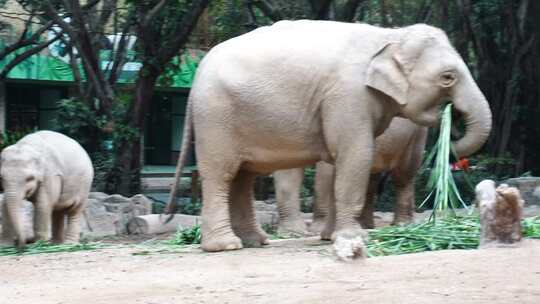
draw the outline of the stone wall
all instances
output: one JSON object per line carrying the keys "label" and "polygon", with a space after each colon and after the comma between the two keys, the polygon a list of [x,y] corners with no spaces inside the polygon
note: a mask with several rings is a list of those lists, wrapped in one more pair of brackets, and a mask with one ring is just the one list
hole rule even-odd
{"label": "stone wall", "polygon": [[525,206],[534,205],[540,206],[540,177],[522,177],[518,178],[512,178],[507,180],[503,182],[509,185],[509,186],[518,188],[525,202]]}
{"label": "stone wall", "polygon": [[[104,193],[96,192],[90,193],[86,208],[83,213],[83,218],[81,222],[81,233],[83,237],[100,237],[112,235],[127,234],[127,225],[130,220],[136,216],[150,214],[152,210],[152,202],[143,195],[139,194],[129,198],[124,197],[120,195],[108,195]],[[33,205],[29,202],[24,202],[25,216],[25,226],[27,229],[27,235],[33,235],[32,229]],[[2,221],[1,207],[0,209],[0,225]],[[3,201],[0,194],[0,204]]]}

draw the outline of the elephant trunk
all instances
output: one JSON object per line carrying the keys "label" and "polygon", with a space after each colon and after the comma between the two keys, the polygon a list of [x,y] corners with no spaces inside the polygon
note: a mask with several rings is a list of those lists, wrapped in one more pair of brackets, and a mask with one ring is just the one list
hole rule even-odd
{"label": "elephant trunk", "polygon": [[4,197],[4,202],[6,205],[8,213],[7,216],[9,216],[15,234],[17,247],[21,248],[25,246],[26,242],[25,229],[24,230],[23,211],[22,205],[23,195],[17,189],[17,185],[8,185],[6,189]]}
{"label": "elephant trunk", "polygon": [[456,153],[459,157],[464,157],[472,154],[479,150],[486,141],[490,133],[492,125],[492,115],[487,100],[470,75],[470,79],[459,85],[455,90],[453,98],[453,102],[457,110],[462,113],[466,127],[465,136],[452,143]]}

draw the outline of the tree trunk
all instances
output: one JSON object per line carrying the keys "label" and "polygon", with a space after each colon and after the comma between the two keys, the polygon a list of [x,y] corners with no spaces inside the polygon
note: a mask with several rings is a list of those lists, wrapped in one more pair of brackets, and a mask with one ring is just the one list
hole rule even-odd
{"label": "tree trunk", "polygon": [[[6,114],[7,109],[6,88],[6,83],[4,80],[0,79],[0,133],[2,133],[6,131],[6,120],[7,112]],[[0,191],[1,189],[1,184],[0,186]]]}
{"label": "tree trunk", "polygon": [[113,169],[108,178],[107,192],[112,193],[118,193],[124,195],[131,195],[140,192],[140,179],[142,148],[141,143],[144,127],[145,113],[147,113],[152,99],[155,85],[160,72],[156,70],[150,71],[145,70],[145,74],[140,73],[136,83],[134,98],[132,102],[130,112],[131,114],[126,122],[127,126],[135,131],[135,138],[126,138],[117,143],[116,151],[117,155]]}

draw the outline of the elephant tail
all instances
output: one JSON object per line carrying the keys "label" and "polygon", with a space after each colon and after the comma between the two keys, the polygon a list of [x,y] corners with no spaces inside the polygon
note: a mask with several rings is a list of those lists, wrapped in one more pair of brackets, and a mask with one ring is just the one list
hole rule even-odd
{"label": "elephant tail", "polygon": [[184,124],[183,135],[180,153],[177,163],[176,167],[175,176],[170,193],[170,197],[165,210],[165,214],[172,214],[176,211],[177,205],[177,194],[181,178],[185,164],[187,156],[190,153],[191,143],[193,135],[193,126],[192,103],[192,98],[189,97],[186,110],[186,118]]}

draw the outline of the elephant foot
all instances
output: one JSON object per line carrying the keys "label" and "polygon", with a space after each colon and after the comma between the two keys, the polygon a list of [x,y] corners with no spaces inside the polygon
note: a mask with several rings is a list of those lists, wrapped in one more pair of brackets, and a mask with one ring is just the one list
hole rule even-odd
{"label": "elephant foot", "polygon": [[[326,219],[324,218],[314,218],[313,221],[309,227],[309,232],[311,232],[313,234],[320,234],[324,229],[326,225]],[[331,234],[333,231],[329,233]]]}
{"label": "elephant foot", "polygon": [[65,238],[67,239],[61,240],[57,239],[52,241],[60,244],[78,244],[79,242],[79,240],[77,239],[69,239]]}
{"label": "elephant foot", "polygon": [[340,260],[347,261],[351,261],[356,259],[365,258],[367,257],[367,251],[364,240],[368,237],[365,231],[359,228],[352,228],[350,229],[342,229],[336,232],[332,235],[333,247],[335,253]]}
{"label": "elephant foot", "polygon": [[310,234],[310,232],[306,229],[306,225],[304,221],[301,219],[300,220],[292,221],[280,221],[277,231],[278,235],[286,237],[300,237],[305,236]]}
{"label": "elephant foot", "polygon": [[15,245],[15,244],[14,240],[11,240],[6,238],[4,239],[0,239],[0,247],[10,247]]}
{"label": "elephant foot", "polygon": [[269,244],[269,240],[267,234],[258,227],[256,229],[248,230],[241,230],[235,231],[235,232],[241,240],[243,247],[254,247],[256,248],[264,246],[262,245],[267,245]]}
{"label": "elephant foot", "polygon": [[231,233],[224,235],[207,237],[203,235],[201,243],[201,247],[204,251],[211,252],[215,252],[231,250],[235,250],[243,248],[240,238]]}
{"label": "elephant foot", "polygon": [[357,219],[357,220],[364,229],[372,229],[375,227],[373,215],[368,215],[370,216],[362,216],[358,218]]}
{"label": "elephant foot", "polygon": [[334,223],[326,223],[320,234],[321,240],[333,240],[333,235],[335,230],[335,226]]}
{"label": "elephant foot", "polygon": [[413,217],[408,215],[406,216],[401,216],[395,217],[392,223],[392,225],[398,226],[402,226],[410,224],[413,222]]}

